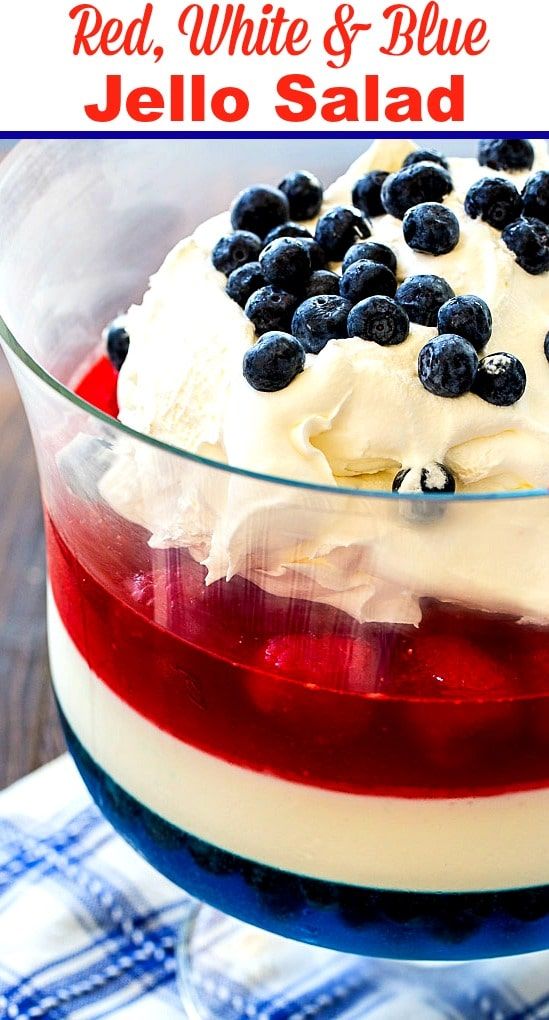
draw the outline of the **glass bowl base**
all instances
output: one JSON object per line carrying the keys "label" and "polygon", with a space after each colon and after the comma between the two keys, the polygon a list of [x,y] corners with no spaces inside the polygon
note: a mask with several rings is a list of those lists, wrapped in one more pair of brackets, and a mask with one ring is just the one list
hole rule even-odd
{"label": "glass bowl base", "polygon": [[[178,981],[185,1014],[191,1020],[309,1020],[336,1020],[340,1017],[359,1018],[392,1001],[398,1010],[390,1016],[400,1016],[398,1002],[401,997],[450,1003],[454,997],[449,986],[462,985],[458,975],[472,964],[406,962],[360,957],[289,940],[233,919],[205,905],[195,903],[189,910],[178,948]],[[446,1015],[428,1011],[429,1016]]]}

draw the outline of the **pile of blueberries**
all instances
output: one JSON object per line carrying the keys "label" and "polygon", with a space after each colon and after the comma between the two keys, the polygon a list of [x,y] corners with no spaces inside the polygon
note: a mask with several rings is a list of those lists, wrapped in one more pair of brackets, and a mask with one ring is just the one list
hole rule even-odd
{"label": "pile of blueberries", "polygon": [[[314,236],[302,224],[320,213],[324,188],[313,174],[301,170],[286,176],[277,188],[261,185],[249,187],[238,195],[231,208],[232,233],[220,239],[211,253],[214,266],[228,277],[226,291],[242,307],[255,328],[259,341],[245,353],[243,371],[250,386],[265,393],[285,389],[304,368],[306,353],[318,354],[331,339],[357,337],[386,346],[403,343],[409,334],[410,322],[438,328],[439,335],[423,346],[418,359],[418,376],[425,389],[438,396],[456,398],[470,391],[493,405],[510,406],[520,399],[527,385],[524,367],[514,355],[501,352],[478,359],[492,332],[492,316],[486,303],[475,295],[456,296],[446,280],[436,275],[409,276],[399,287],[396,278],[397,261],[392,249],[371,239],[371,218],[387,213],[402,220],[404,238],[411,249],[437,256],[453,251],[460,239],[460,225],[453,211],[441,203],[454,187],[445,155],[433,150],[419,150],[409,154],[398,172],[390,174],[374,169],[356,182],[352,192],[353,207],[335,206],[318,220]],[[496,176],[482,178],[469,189],[464,209],[471,218],[480,218],[502,233],[502,239],[525,271],[536,276],[549,270],[549,172],[539,171],[529,178],[521,194],[510,180]],[[479,164],[506,171],[531,170],[535,158],[531,143],[523,139],[490,139],[479,143]],[[423,491],[454,492],[455,482],[446,466],[435,464],[419,472],[416,480],[407,469],[397,475],[392,488]],[[341,276],[326,267],[333,262],[342,262]],[[549,333],[545,351],[549,360]]]}
{"label": "pile of blueberries", "polygon": [[[413,275],[397,286],[397,260],[392,249],[371,239],[371,218],[387,213],[401,220],[405,242],[414,250],[439,257],[453,250],[460,240],[460,223],[451,209],[441,203],[454,190],[449,165],[442,152],[418,149],[408,155],[396,174],[373,170],[359,179],[352,190],[352,206],[333,207],[318,220],[314,236],[302,223],[318,216],[323,202],[323,187],[315,176],[302,170],[288,175],[277,188],[263,185],[251,186],[238,195],[231,208],[232,233],[219,240],[212,251],[213,266],[227,276],[226,293],[246,311],[259,339],[244,357],[243,373],[251,387],[268,393],[285,389],[304,368],[306,354],[318,354],[331,339],[357,337],[386,346],[403,343],[409,335],[410,322],[438,328],[438,335],[423,347],[418,358],[418,378],[426,389],[437,396],[455,398],[471,391],[492,405],[509,406],[521,399],[527,383],[524,367],[514,355],[502,352],[478,358],[491,336],[492,322],[489,306],[476,295],[455,296],[447,281],[436,275]],[[511,180],[493,175],[474,182],[465,199],[465,213],[473,219],[482,219],[496,229],[522,269],[535,276],[549,271],[549,171],[532,173],[520,194]],[[479,165],[510,172],[532,170],[535,155],[531,143],[524,139],[488,139],[479,144]],[[448,468],[435,463],[420,471],[400,470],[392,485],[396,491],[453,492],[456,484]],[[107,353],[116,370],[121,368],[131,343],[122,318],[117,318],[105,331]],[[341,275],[328,269],[329,263],[342,263]],[[549,332],[544,347],[549,362]]]}
{"label": "pile of blueberries", "polygon": [[[448,283],[436,275],[411,277],[397,288],[395,255],[388,247],[372,240],[370,218],[387,212],[403,220],[403,235],[412,249],[438,256],[451,251],[459,241],[459,223],[452,210],[440,203],[454,189],[446,158],[438,152],[422,150],[408,154],[401,170],[393,175],[374,170],[358,180],[352,192],[353,207],[336,206],[318,220],[314,237],[301,223],[318,215],[323,201],[323,187],[313,174],[298,171],[286,177],[278,187],[252,186],[241,193],[232,205],[231,220],[234,232],[220,239],[211,256],[215,267],[228,276],[227,294],[244,308],[262,342],[247,357],[244,371],[252,386],[269,391],[285,388],[303,366],[304,353],[318,353],[330,339],[357,336],[386,345],[404,342],[409,332],[409,321],[436,326],[441,306],[455,297]],[[536,275],[549,269],[549,173],[540,171],[529,178],[521,196],[513,183],[505,178],[487,177],[472,185],[464,205],[469,216],[482,219],[503,232],[503,238],[525,270]],[[531,169],[535,153],[527,140],[505,139],[481,142],[479,157],[481,164],[508,170]],[[479,350],[487,342],[486,325],[481,323],[468,339]],[[439,395],[456,396],[473,386],[456,380]],[[443,317],[445,332],[458,331],[447,310]],[[342,262],[342,276],[325,268],[329,262]],[[477,298],[470,316],[480,322]],[[265,334],[284,331],[277,341],[269,335],[267,348]],[[461,300],[451,310],[465,314]],[[278,349],[283,358],[271,358],[268,352]]]}

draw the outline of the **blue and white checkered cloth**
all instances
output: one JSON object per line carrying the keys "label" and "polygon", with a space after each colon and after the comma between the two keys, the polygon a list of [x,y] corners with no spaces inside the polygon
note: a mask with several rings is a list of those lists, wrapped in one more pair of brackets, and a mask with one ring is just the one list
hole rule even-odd
{"label": "blue and white checkered cloth", "polygon": [[[179,927],[193,906],[191,899],[148,867],[113,831],[92,804],[69,758],[64,756],[0,794],[0,1019],[93,1020],[107,1016],[125,1020],[182,1020],[183,1014],[175,979],[175,949]],[[231,924],[211,911],[197,934],[196,947],[201,960],[202,992],[215,1016],[227,1020],[332,1020],[335,1016],[351,1020],[543,1020],[549,1019],[549,954],[434,969],[402,968],[389,962],[318,955],[316,965],[299,982],[287,972],[285,983],[273,982],[269,1001],[255,999],[249,989],[239,987],[231,971],[232,945]]]}

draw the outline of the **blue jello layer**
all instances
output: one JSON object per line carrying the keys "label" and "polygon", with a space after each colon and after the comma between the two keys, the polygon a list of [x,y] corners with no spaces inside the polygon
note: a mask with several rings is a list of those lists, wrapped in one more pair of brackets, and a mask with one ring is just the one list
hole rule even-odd
{"label": "blue jello layer", "polygon": [[549,948],[549,885],[535,888],[475,893],[421,893],[363,888],[296,875],[231,854],[182,831],[153,812],[120,787],[90,756],[60,713],[68,745],[83,778],[100,809],[121,835],[159,871],[196,897],[226,913],[283,936],[356,954],[408,959],[459,960],[524,953]]}

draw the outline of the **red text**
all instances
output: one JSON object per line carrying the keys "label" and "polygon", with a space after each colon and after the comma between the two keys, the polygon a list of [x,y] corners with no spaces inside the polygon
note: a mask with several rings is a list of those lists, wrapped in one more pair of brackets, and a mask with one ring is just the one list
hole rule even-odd
{"label": "red text", "polygon": [[455,56],[463,52],[470,56],[476,56],[484,52],[490,43],[487,37],[487,22],[479,18],[465,23],[461,17],[453,20],[441,16],[439,3],[434,0],[429,0],[419,18],[412,6],[403,3],[393,4],[384,11],[383,17],[391,23],[391,35],[388,45],[380,48],[380,52],[385,55],[402,56],[411,52],[414,48],[419,55],[426,56],[435,53],[442,56],[447,55]]}
{"label": "red text", "polygon": [[151,123],[167,116],[171,122],[203,122],[210,111],[215,119],[224,123],[233,123],[243,120],[248,113],[250,104],[247,94],[240,88],[229,86],[217,89],[208,98],[205,75],[192,75],[189,80],[183,75],[171,75],[169,82],[169,87],[166,97],[159,89],[148,86],[134,88],[124,98],[122,76],[109,74],[106,79],[106,93],[103,105],[93,104],[84,106],[87,115],[93,122],[108,123],[116,119],[124,108],[131,119],[140,123]]}
{"label": "red text", "polygon": [[159,60],[163,54],[162,47],[155,47],[154,40],[149,37],[149,33],[153,9],[152,3],[147,3],[142,17],[133,19],[126,25],[118,18],[104,19],[98,8],[92,4],[78,4],[69,13],[69,17],[78,23],[73,49],[75,55],[82,53],[93,55],[100,52],[105,55],[112,56],[123,52],[127,55],[137,54],[144,57],[154,49],[155,62]]}
{"label": "red text", "polygon": [[271,3],[262,6],[261,17],[247,17],[246,4],[223,4],[214,3],[205,11],[203,4],[191,3],[182,11],[178,25],[180,33],[189,39],[189,48],[192,55],[213,55],[223,48],[231,57],[237,53],[245,56],[265,54],[299,56],[306,52],[310,45],[307,20],[301,18],[293,19],[287,18],[284,6],[275,9]]}
{"label": "red text", "polygon": [[451,76],[450,86],[436,86],[424,98],[417,88],[405,86],[390,89],[383,95],[378,75],[364,75],[363,90],[345,86],[330,87],[318,93],[313,79],[306,75],[287,75],[280,79],[277,89],[278,96],[286,102],[276,106],[276,113],[284,121],[292,123],[303,123],[319,115],[326,123],[355,122],[377,122],[380,118],[380,108],[383,103],[382,116],[391,123],[413,122],[420,123],[426,116],[438,123],[450,121],[458,122],[464,120],[464,78],[460,75]]}

